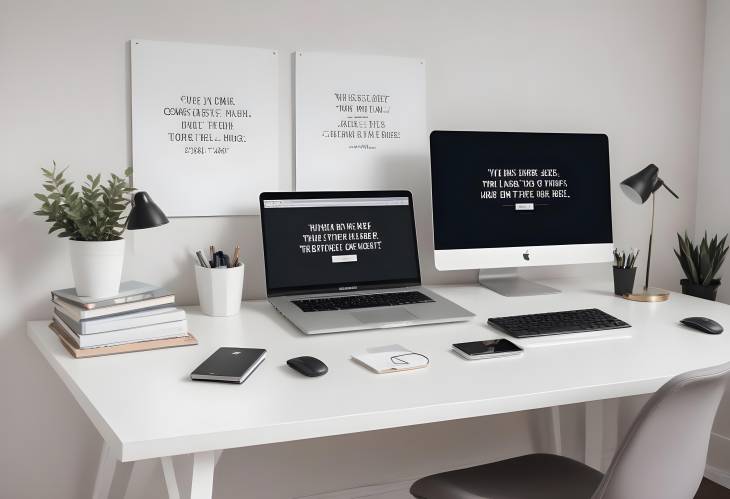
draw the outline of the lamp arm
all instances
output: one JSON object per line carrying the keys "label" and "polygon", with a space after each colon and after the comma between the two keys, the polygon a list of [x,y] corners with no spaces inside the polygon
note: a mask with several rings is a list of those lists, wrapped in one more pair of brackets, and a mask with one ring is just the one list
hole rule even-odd
{"label": "lamp arm", "polygon": [[660,187],[663,187],[671,193],[675,198],[679,199],[679,196],[670,188],[669,188],[663,180],[659,179],[657,189]]}
{"label": "lamp arm", "polygon": [[650,234],[648,248],[647,257],[646,272],[644,288],[645,292],[649,289],[649,281],[650,271],[652,252],[653,234],[654,228],[655,204],[655,194],[653,193],[651,194],[652,202],[652,210],[651,221]]}

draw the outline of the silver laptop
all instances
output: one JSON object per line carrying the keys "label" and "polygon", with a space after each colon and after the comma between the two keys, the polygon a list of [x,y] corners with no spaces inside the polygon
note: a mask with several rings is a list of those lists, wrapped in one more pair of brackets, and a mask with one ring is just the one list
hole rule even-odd
{"label": "silver laptop", "polygon": [[273,306],[304,333],[313,334],[460,321],[473,317],[472,313],[428,289],[421,286],[419,263],[411,193],[407,191],[261,193],[260,198],[262,229],[268,299]]}

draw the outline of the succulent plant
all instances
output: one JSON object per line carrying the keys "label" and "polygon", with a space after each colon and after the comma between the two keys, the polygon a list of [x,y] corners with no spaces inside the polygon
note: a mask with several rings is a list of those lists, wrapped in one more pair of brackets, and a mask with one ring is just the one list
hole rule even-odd
{"label": "succulent plant", "polygon": [[728,249],[726,242],[728,235],[726,234],[719,242],[716,234],[708,243],[708,237],[706,232],[699,245],[694,245],[690,239],[686,232],[683,238],[678,232],[679,248],[674,251],[687,278],[691,283],[706,286],[710,285],[715,280],[719,281],[720,277],[716,277],[725,259]]}

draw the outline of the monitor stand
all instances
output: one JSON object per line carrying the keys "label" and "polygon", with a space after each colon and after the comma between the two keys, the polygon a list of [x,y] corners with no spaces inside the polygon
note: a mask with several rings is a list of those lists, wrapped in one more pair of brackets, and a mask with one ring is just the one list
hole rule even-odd
{"label": "monitor stand", "polygon": [[530,296],[561,293],[560,290],[524,279],[518,276],[517,268],[503,268],[499,269],[481,269],[479,272],[479,283],[483,286],[501,295],[510,297],[523,296]]}

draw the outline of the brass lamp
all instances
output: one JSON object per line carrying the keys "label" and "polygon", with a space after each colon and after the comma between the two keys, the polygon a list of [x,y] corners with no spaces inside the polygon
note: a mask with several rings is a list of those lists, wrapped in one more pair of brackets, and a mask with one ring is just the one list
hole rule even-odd
{"label": "brass lamp", "polygon": [[678,195],[664,183],[664,182],[658,175],[658,168],[655,164],[650,164],[640,171],[624,180],[620,185],[624,193],[633,201],[638,204],[642,204],[648,200],[651,195],[652,207],[651,225],[647,258],[645,283],[641,292],[624,295],[624,298],[636,301],[653,302],[666,301],[669,297],[669,292],[662,289],[649,287],[650,263],[651,263],[655,208],[655,192],[663,187],[678,199]]}

